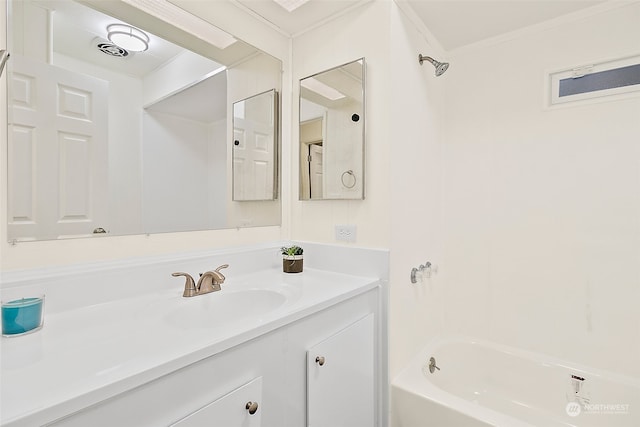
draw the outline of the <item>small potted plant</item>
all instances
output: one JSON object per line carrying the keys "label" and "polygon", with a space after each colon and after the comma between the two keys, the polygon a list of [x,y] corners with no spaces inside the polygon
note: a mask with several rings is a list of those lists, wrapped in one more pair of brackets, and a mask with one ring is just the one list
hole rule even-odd
{"label": "small potted plant", "polygon": [[303,249],[295,244],[294,246],[284,247],[281,248],[281,252],[283,256],[283,272],[288,273],[297,273],[302,272],[303,268]]}

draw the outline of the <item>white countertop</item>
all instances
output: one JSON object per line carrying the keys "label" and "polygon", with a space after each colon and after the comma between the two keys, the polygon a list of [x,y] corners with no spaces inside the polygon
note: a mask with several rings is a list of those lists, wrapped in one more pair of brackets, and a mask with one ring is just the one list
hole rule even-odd
{"label": "white countertop", "polygon": [[[237,277],[227,277],[220,292],[189,298],[182,298],[182,286],[177,282],[174,289],[46,315],[43,329],[32,334],[13,338],[2,337],[1,366],[0,421],[2,425],[41,425],[133,388],[209,356],[213,355],[342,301],[378,287],[378,278],[354,276],[306,268],[301,274],[286,274],[276,269],[263,270]],[[282,295],[284,303],[275,310],[259,316],[239,314],[243,318],[212,322],[197,322],[193,325],[177,321],[175,310],[190,310],[182,307],[194,307],[218,296],[252,289],[271,290]]]}

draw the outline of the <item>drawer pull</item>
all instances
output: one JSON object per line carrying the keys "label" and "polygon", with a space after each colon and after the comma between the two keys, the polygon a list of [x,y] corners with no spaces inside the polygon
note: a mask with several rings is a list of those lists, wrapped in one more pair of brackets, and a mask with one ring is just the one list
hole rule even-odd
{"label": "drawer pull", "polygon": [[249,413],[251,415],[255,414],[257,412],[258,408],[258,403],[249,401],[248,403],[247,401],[245,408]]}
{"label": "drawer pull", "polygon": [[318,356],[315,361],[319,366],[323,366],[325,363],[325,357],[323,356]]}

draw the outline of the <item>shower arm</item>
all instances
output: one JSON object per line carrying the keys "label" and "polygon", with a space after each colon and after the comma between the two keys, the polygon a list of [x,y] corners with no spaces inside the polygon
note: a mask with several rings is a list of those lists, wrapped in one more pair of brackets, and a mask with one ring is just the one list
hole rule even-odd
{"label": "shower arm", "polygon": [[429,63],[434,64],[435,60],[432,58],[428,56],[424,56],[421,54],[420,53],[418,58],[420,65],[423,65],[423,62],[426,61],[431,62]]}
{"label": "shower arm", "polygon": [[419,54],[418,59],[420,65],[422,65],[424,61],[427,61],[432,64],[435,68],[435,75],[437,76],[441,76],[449,67],[449,63],[444,62],[440,62],[428,56],[424,56],[421,54]]}

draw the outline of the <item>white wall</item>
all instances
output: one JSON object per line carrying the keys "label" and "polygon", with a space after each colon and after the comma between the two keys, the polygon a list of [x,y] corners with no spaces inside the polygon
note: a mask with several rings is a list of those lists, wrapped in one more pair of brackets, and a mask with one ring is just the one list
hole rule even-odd
{"label": "white wall", "polygon": [[640,52],[640,4],[636,2],[599,15],[455,52],[447,75],[445,167],[446,253],[445,320],[446,330],[481,337],[613,371],[640,377],[640,313],[638,306],[640,295],[638,263],[640,250],[640,98],[547,110],[543,108],[545,88],[544,71],[575,66]]}
{"label": "white wall", "polygon": [[211,165],[207,171],[208,185],[207,183],[208,194],[209,228],[224,228],[227,223],[227,209],[223,208],[228,203],[227,192],[227,146],[227,119],[224,118],[209,125],[209,140],[215,143],[209,144],[208,151],[208,159],[207,164]]}
{"label": "white wall", "polygon": [[[366,88],[367,92],[365,129],[366,137],[365,149],[366,179],[365,200],[341,201],[299,201],[298,187],[299,177],[299,148],[297,144],[288,154],[294,165],[291,169],[291,182],[293,186],[289,194],[292,199],[292,235],[293,239],[329,243],[335,243],[334,225],[339,224],[357,224],[357,246],[388,248],[390,239],[390,222],[389,189],[391,141],[389,127],[390,79],[391,65],[389,61],[390,48],[389,29],[389,11],[392,3],[388,1],[375,1],[359,7],[344,15],[293,40],[293,80],[294,100],[299,98],[299,79],[360,58],[365,56],[366,68]],[[298,142],[298,107],[293,116],[292,140]]]}
{"label": "white wall", "polygon": [[[391,250],[390,323],[390,365],[392,377],[428,339],[441,332],[466,333],[608,369],[637,375],[639,319],[633,308],[640,296],[637,289],[640,230],[640,204],[638,99],[544,111],[544,71],[635,53],[638,37],[638,4],[553,28],[539,28],[445,56],[426,31],[418,32],[396,5],[376,1],[297,38],[293,42],[294,97],[298,79],[363,55],[367,62],[367,200],[360,202],[330,201],[299,202],[292,190],[292,235],[295,239],[332,242],[334,224],[357,223],[359,246],[388,246]],[[453,64],[446,74],[436,79],[430,66],[418,65],[417,53],[432,54]],[[440,267],[436,276],[412,286],[409,282],[409,270],[429,260]],[[299,172],[293,168],[294,184]],[[298,159],[297,147],[291,157]]]}
{"label": "white wall", "polygon": [[[230,148],[233,140],[233,104],[249,97],[274,89],[279,93],[281,106],[287,93],[282,91],[282,83],[280,79],[280,63],[269,55],[261,54],[228,69],[227,74],[227,140]],[[227,217],[229,227],[244,227],[279,223],[281,219],[283,209],[281,205],[282,195],[279,191],[277,200],[271,201],[246,201],[238,202],[232,201],[233,189],[233,149],[228,149],[227,154]],[[284,182],[290,178],[285,165],[281,168],[283,172],[280,179]],[[282,135],[290,135],[289,128],[282,127]],[[283,153],[287,153],[286,145],[282,144]],[[281,153],[277,155],[282,158]],[[285,110],[280,110],[284,114]]]}
{"label": "white wall", "polygon": [[[49,40],[50,19],[51,15],[49,10],[28,0],[12,3],[12,20],[14,24],[13,33],[20,36],[12,38],[13,45],[11,54],[17,54],[38,60],[45,63],[50,63],[51,59],[51,50],[50,45],[47,41]],[[2,10],[6,14],[6,5]],[[5,28],[3,23],[3,33],[6,33]],[[3,43],[2,48],[5,49],[6,43]],[[6,18],[1,21],[6,23]]]}
{"label": "white wall", "polygon": [[[391,248],[390,307],[389,319],[390,339],[390,373],[392,377],[425,342],[442,328],[442,274],[417,285],[410,284],[409,275],[411,269],[429,260],[434,263],[442,262],[442,239],[443,133],[445,77],[435,79],[432,69],[418,66],[417,53],[433,53],[434,49],[399,10],[394,2],[376,1],[360,7],[336,20],[293,39],[294,95],[297,96],[298,79],[361,57],[366,60],[366,140],[365,144],[366,196],[365,201],[297,201],[297,184],[294,189],[292,233],[294,239],[334,243],[335,224],[357,224],[357,245]],[[298,167],[292,170],[294,184],[298,179]],[[298,128],[293,129],[293,140],[297,142]],[[297,159],[299,154],[296,147],[291,156]]]}
{"label": "white wall", "polygon": [[[327,108],[326,121],[326,127],[327,133],[323,145],[324,181],[325,185],[324,192],[326,198],[335,198],[356,197],[363,192],[363,153],[361,145],[350,143],[350,141],[357,141],[363,137],[363,121],[354,122],[351,118],[355,112],[362,117],[362,103],[351,100],[336,108]],[[347,170],[352,170],[356,178],[355,184],[347,174],[344,178],[347,185],[353,184],[353,188],[347,188],[342,182],[343,175]]]}
{"label": "white wall", "polygon": [[443,236],[443,177],[444,97],[448,74],[435,78],[432,65],[419,66],[418,53],[429,55],[445,60],[438,47],[427,42],[428,31],[423,28],[418,30],[404,13],[394,4],[391,16],[391,34],[392,38],[391,61],[394,65],[392,75],[393,95],[390,111],[391,129],[391,193],[390,197],[391,223],[390,348],[390,375],[392,379],[406,363],[429,339],[442,330],[442,292],[444,285],[444,270],[413,285],[410,281],[411,269],[427,262],[438,265],[443,262],[442,246]]}
{"label": "white wall", "polygon": [[143,78],[143,105],[148,106],[202,80],[216,70],[222,67],[222,65],[188,50],[184,49],[179,55],[147,75]]}
{"label": "white wall", "polygon": [[[279,226],[193,232],[111,237],[103,238],[18,243],[14,247],[7,242],[6,217],[7,194],[6,189],[6,174],[0,174],[0,269],[9,270],[140,256],[200,249],[248,244],[281,239],[282,231]],[[185,9],[231,33],[243,40],[282,60],[284,69],[282,76],[284,82],[290,80],[289,67],[289,42],[287,38],[272,29],[255,17],[249,15],[229,1],[204,2],[176,1]],[[7,135],[6,114],[6,72],[0,83],[0,92],[3,100],[0,104],[0,133]],[[290,128],[291,94],[288,86],[284,86],[282,99],[283,129]],[[0,166],[6,171],[7,154],[6,138],[0,138]],[[284,133],[282,142],[284,151],[289,150],[290,138],[289,133]],[[0,4],[0,19],[5,23],[6,1],[2,0]],[[6,46],[6,33],[0,30],[0,47]],[[286,175],[283,179],[283,186],[290,189]],[[285,207],[289,200],[282,200]],[[290,162],[286,162],[285,169],[290,166]]]}
{"label": "white wall", "polygon": [[[148,111],[143,112],[142,162],[143,174],[143,227],[145,232],[152,233],[163,232],[167,230],[185,231],[206,229],[209,224],[208,194],[205,184],[209,181],[208,176],[209,168],[217,165],[209,165],[209,146],[215,143],[209,140],[211,132],[208,124],[182,118],[170,114]],[[225,157],[221,161],[224,167]]]}

